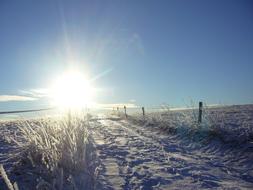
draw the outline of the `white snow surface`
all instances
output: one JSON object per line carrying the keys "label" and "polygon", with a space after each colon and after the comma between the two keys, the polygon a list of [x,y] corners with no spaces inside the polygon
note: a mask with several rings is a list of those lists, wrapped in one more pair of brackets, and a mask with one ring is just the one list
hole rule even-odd
{"label": "white snow surface", "polygon": [[157,130],[153,130],[149,127],[143,127],[130,123],[126,120],[108,119],[94,121],[92,132],[96,145],[98,157],[100,164],[98,170],[98,182],[96,189],[154,189],[253,189],[253,147],[250,143],[241,147],[234,147],[228,144],[223,144],[217,140],[212,141],[205,145],[189,140],[183,139],[177,135],[169,135]]}
{"label": "white snow surface", "polygon": [[[215,121],[214,125],[217,133],[210,137],[204,130],[200,139],[192,133],[186,120],[184,121],[185,115],[180,115],[176,116],[170,115],[159,116],[161,120],[155,120],[151,119],[149,123],[143,123],[141,117],[133,118],[129,117],[125,119],[121,117],[101,115],[94,117],[90,120],[89,130],[94,141],[96,156],[93,161],[98,165],[94,175],[96,180],[94,190],[111,190],[115,189],[134,190],[141,189],[146,190],[153,189],[157,190],[162,189],[229,189],[233,190],[242,189],[253,189],[253,143],[252,139],[253,123],[253,106],[247,107],[243,106],[235,109],[223,109],[219,111],[223,114],[223,121],[220,121],[219,114],[213,117]],[[15,135],[16,131],[15,122],[0,125],[0,164],[4,165],[11,180],[16,181],[22,185],[22,175],[18,177],[8,171],[14,164],[10,162],[7,162],[3,159],[14,147],[3,140],[5,135]],[[6,189],[0,176],[0,190]],[[176,131],[169,131],[163,129],[179,127]],[[22,171],[29,174],[29,169]],[[91,187],[88,183],[86,187]]]}

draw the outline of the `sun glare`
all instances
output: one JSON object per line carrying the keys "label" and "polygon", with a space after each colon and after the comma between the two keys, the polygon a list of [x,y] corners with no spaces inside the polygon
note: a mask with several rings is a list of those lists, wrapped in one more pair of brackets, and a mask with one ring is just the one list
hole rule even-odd
{"label": "sun glare", "polygon": [[56,80],[53,84],[51,88],[51,95],[53,100],[53,104],[60,107],[65,108],[82,108],[89,105],[92,102],[93,90],[88,80],[80,73],[71,71],[64,74],[58,78]]}

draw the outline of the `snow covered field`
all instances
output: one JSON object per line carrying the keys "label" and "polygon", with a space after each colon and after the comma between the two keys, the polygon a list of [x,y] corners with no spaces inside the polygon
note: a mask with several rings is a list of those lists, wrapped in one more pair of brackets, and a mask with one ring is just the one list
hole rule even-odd
{"label": "snow covered field", "polygon": [[[206,110],[204,113],[203,123],[199,126],[196,122],[196,114],[194,110],[187,111],[151,113],[146,115],[145,118],[140,115],[132,115],[125,119],[124,116],[112,115],[104,115],[93,116],[88,125],[85,125],[88,130],[94,148],[90,148],[90,154],[97,155],[90,160],[90,164],[94,170],[90,169],[89,175],[95,181],[86,180],[86,189],[114,189],[207,189],[253,189],[253,106],[248,105],[246,106],[236,106]],[[17,181],[22,190],[22,176],[18,178],[16,174],[8,170],[12,166],[13,162],[7,162],[2,158],[10,152],[13,148],[13,143],[9,144],[1,134],[0,164],[4,165],[11,181]],[[15,133],[15,122],[11,126],[3,123],[0,129],[2,134]],[[0,189],[6,189],[2,180],[0,177]],[[62,189],[73,189],[73,187],[63,185]],[[28,168],[23,168],[24,173],[32,171]],[[88,178],[81,178],[79,176],[74,180],[83,180]],[[67,180],[66,176],[62,179]]]}

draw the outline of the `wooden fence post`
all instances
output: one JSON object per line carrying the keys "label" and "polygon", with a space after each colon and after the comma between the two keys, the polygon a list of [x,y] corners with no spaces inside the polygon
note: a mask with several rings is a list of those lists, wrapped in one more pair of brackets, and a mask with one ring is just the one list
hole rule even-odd
{"label": "wooden fence post", "polygon": [[119,107],[117,107],[117,113],[119,117]]}
{"label": "wooden fence post", "polygon": [[145,116],[145,111],[143,106],[142,109],[143,116]]}
{"label": "wooden fence post", "polygon": [[126,106],[124,106],[125,115],[127,118],[126,107]]}
{"label": "wooden fence post", "polygon": [[202,122],[202,118],[203,106],[203,102],[199,102],[199,110],[198,123],[201,123]]}
{"label": "wooden fence post", "polygon": [[68,127],[72,126],[71,125],[71,109],[69,107],[68,114]]}

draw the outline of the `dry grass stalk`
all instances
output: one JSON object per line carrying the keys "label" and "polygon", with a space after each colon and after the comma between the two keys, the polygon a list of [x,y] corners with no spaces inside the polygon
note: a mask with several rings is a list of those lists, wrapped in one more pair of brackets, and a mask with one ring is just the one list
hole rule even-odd
{"label": "dry grass stalk", "polygon": [[8,189],[9,190],[19,190],[18,187],[17,183],[15,182],[13,186],[12,184],[8,177],[2,164],[0,164],[0,173]]}
{"label": "dry grass stalk", "polygon": [[[62,190],[68,176],[74,176],[79,173],[85,171],[87,164],[86,146],[89,142],[89,135],[87,127],[88,123],[85,119],[71,117],[71,124],[69,124],[68,120],[64,120],[36,122],[23,122],[18,126],[19,132],[19,136],[12,141],[18,146],[19,154],[25,162],[23,163],[28,163],[34,168],[44,173],[43,175],[47,174],[44,179],[39,182],[37,186],[39,188],[50,186],[52,188]],[[71,184],[75,184],[74,180],[73,178]]]}

